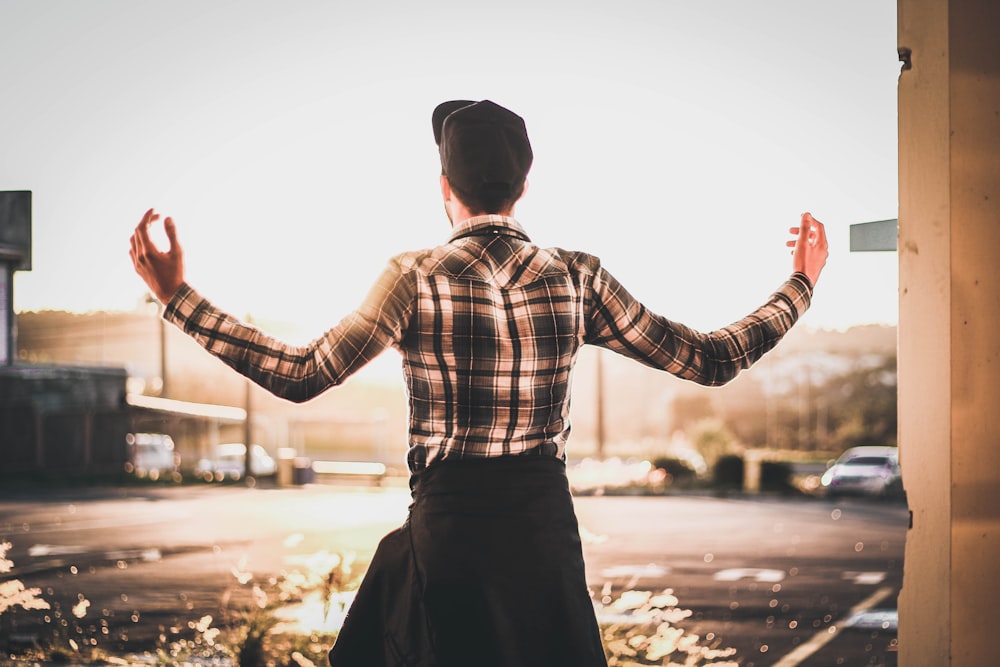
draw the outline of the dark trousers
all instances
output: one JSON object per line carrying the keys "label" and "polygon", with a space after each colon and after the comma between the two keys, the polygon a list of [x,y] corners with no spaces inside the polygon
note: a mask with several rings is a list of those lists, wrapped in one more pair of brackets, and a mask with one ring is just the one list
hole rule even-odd
{"label": "dark trousers", "polygon": [[436,463],[413,477],[413,501],[406,523],[382,539],[330,656],[331,667],[606,667],[607,663],[586,581],[578,528],[562,460],[544,456],[524,456]]}

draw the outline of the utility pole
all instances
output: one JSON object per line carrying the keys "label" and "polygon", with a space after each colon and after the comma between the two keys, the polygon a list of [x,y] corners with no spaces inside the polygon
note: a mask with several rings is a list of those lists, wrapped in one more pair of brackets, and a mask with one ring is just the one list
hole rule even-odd
{"label": "utility pole", "polygon": [[159,396],[164,398],[167,397],[167,361],[166,338],[166,323],[163,317],[163,313],[165,306],[155,297],[150,293],[146,293],[145,302],[157,305],[159,348],[159,367],[160,383]]}
{"label": "utility pole", "polygon": [[595,425],[596,447],[596,455],[597,459],[603,461],[605,457],[605,434],[604,411],[604,383],[603,360],[603,353],[601,349],[596,349],[596,402]]}
{"label": "utility pole", "polygon": [[16,356],[15,320],[13,312],[13,284],[14,272],[13,265],[5,261],[0,260],[0,365],[12,365]]}
{"label": "utility pole", "polygon": [[[244,455],[244,483],[248,485],[252,484],[251,480],[253,473],[251,451],[253,439],[253,430],[252,426],[253,422],[252,401],[252,382],[248,377],[245,381],[245,389],[244,406],[245,412],[244,435],[245,454]],[[252,324],[252,319],[249,313],[246,317],[246,324]]]}
{"label": "utility pole", "polygon": [[160,397],[167,397],[167,359],[166,336],[166,322],[163,318],[163,309],[164,307],[161,303],[159,314],[159,338],[160,360],[160,370],[161,384]]}

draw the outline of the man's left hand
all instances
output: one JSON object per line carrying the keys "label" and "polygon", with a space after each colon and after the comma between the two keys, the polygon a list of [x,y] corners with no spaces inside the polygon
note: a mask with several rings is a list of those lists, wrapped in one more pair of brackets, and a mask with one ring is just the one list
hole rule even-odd
{"label": "man's left hand", "polygon": [[148,209],[131,237],[130,257],[136,271],[153,293],[163,304],[167,304],[184,281],[184,272],[183,251],[177,239],[176,229],[172,218],[168,217],[164,219],[164,228],[169,244],[167,251],[161,251],[152,240],[149,234],[149,227],[161,217],[153,209]]}

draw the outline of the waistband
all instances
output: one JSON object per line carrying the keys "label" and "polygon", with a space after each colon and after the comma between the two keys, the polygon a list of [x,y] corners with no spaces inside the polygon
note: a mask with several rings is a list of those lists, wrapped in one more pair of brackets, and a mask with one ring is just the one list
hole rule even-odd
{"label": "waistband", "polygon": [[569,492],[565,461],[560,458],[549,456],[501,456],[496,457],[439,461],[411,475],[410,485],[413,496],[441,493],[487,495],[499,494],[506,495],[534,488],[540,488]]}

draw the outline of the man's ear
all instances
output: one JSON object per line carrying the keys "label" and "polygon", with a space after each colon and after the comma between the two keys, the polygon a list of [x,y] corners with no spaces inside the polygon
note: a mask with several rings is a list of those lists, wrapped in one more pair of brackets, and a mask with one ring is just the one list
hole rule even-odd
{"label": "man's ear", "polygon": [[440,184],[442,196],[445,202],[449,201],[452,197],[452,193],[450,185],[447,177],[443,173],[440,177]]}

